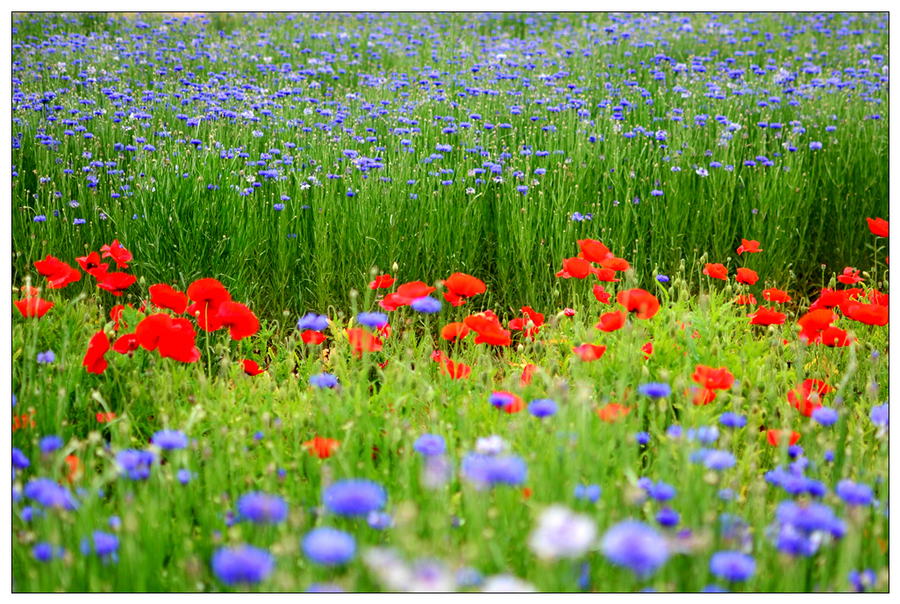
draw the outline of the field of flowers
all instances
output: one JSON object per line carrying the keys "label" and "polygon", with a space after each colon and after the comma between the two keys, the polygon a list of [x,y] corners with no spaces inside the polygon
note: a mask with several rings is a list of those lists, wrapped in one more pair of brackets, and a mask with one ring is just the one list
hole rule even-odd
{"label": "field of flowers", "polygon": [[889,590],[888,14],[349,14],[46,14],[12,16],[12,570],[14,591],[291,591],[789,592]]}

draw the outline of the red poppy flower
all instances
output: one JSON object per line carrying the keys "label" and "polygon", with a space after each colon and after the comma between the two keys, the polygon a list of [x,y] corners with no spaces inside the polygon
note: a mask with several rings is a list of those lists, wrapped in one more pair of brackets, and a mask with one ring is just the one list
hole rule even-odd
{"label": "red poppy flower", "polygon": [[596,299],[602,304],[608,304],[611,296],[611,294],[606,292],[605,291],[602,285],[596,283],[593,287],[593,293]]}
{"label": "red poppy flower", "polygon": [[818,335],[818,341],[829,347],[845,347],[850,345],[855,340],[849,337],[846,331],[833,326],[830,326]]}
{"label": "red poppy flower", "polygon": [[415,281],[400,286],[396,293],[401,297],[406,298],[410,301],[426,296],[435,291],[435,287],[429,286],[423,282],[419,281]]}
{"label": "red poppy flower", "polygon": [[888,324],[889,320],[889,307],[876,304],[864,304],[848,301],[841,306],[842,312],[849,318],[867,325],[884,326]]}
{"label": "red poppy flower", "polygon": [[128,263],[132,260],[133,256],[129,251],[119,244],[117,239],[110,245],[101,246],[102,258],[112,257],[119,269],[128,268]]}
{"label": "red poppy flower", "polygon": [[848,293],[854,290],[832,290],[827,288],[823,288],[819,297],[814,303],[810,305],[809,311],[814,310],[832,308],[840,304],[850,298]]}
{"label": "red poppy flower", "polygon": [[364,329],[358,328],[346,329],[348,340],[355,353],[358,358],[362,358],[364,352],[369,353],[381,351],[384,343],[378,338]]}
{"label": "red poppy flower", "polygon": [[768,443],[773,446],[779,446],[782,440],[787,439],[790,446],[796,445],[801,435],[796,431],[768,429],[766,433]]}
{"label": "red poppy flower", "polygon": [[607,258],[607,259],[600,261],[600,265],[604,268],[615,271],[626,271],[630,266],[627,260],[620,258],[612,257]]}
{"label": "red poppy flower", "polygon": [[715,263],[707,263],[702,272],[712,278],[724,280],[727,280],[728,270],[723,264]]}
{"label": "red poppy flower", "polygon": [[[709,404],[716,398],[717,394],[713,389],[691,387],[691,391],[693,392],[692,400],[692,404],[696,406],[704,406]],[[689,394],[686,390],[685,395]]]}
{"label": "red poppy flower", "polygon": [[308,345],[318,345],[325,341],[325,335],[317,331],[311,330],[304,330],[301,334],[301,338],[304,343]]}
{"label": "red poppy flower", "polygon": [[390,336],[392,332],[392,326],[388,323],[386,323],[376,328],[376,332],[378,333],[381,338],[385,339]]}
{"label": "red poppy flower", "polygon": [[649,359],[653,353],[653,347],[652,342],[647,342],[646,344],[642,346],[641,350],[643,351],[645,358],[645,359]]}
{"label": "red poppy flower", "polygon": [[889,305],[889,295],[880,292],[876,290],[870,290],[867,296],[870,301],[871,302],[878,305],[888,307]]}
{"label": "red poppy flower", "polygon": [[612,332],[624,327],[626,316],[622,311],[613,311],[600,316],[599,321],[595,326],[595,328],[605,332]]}
{"label": "red poppy flower", "polygon": [[733,300],[734,304],[739,305],[756,305],[757,301],[752,293],[748,295],[739,295]]}
{"label": "red poppy flower", "polygon": [[591,272],[591,266],[585,259],[577,258],[567,258],[563,260],[563,268],[560,272],[556,273],[556,277],[569,278],[573,277],[579,279],[585,279]]}
{"label": "red poppy flower", "polygon": [[80,280],[81,273],[67,264],[48,254],[45,260],[34,262],[35,266],[39,274],[47,278],[48,282],[48,288],[53,289],[60,289],[66,286],[70,283]]}
{"label": "red poppy flower", "polygon": [[821,398],[833,389],[820,380],[810,378],[805,380],[802,384],[788,393],[787,397],[791,406],[799,410],[803,416],[810,417],[813,411],[818,408],[822,407]]}
{"label": "red poppy flower", "polygon": [[599,281],[604,282],[620,282],[621,280],[615,277],[615,273],[612,269],[602,268],[596,269],[596,268],[591,270],[597,277]]}
{"label": "red poppy flower", "polygon": [[82,469],[82,465],[78,457],[70,454],[65,457],[65,462],[67,471],[66,476],[67,480],[70,484],[80,479],[83,474]]}
{"label": "red poppy flower", "polygon": [[602,407],[597,409],[597,413],[602,421],[607,423],[611,423],[622,417],[626,416],[631,410],[629,407],[625,407],[616,403],[610,403]]}
{"label": "red poppy flower", "polygon": [[378,289],[386,289],[391,287],[396,280],[389,274],[385,274],[377,277],[369,283],[369,288],[373,290]]}
{"label": "red poppy flower", "polygon": [[[508,327],[512,330],[525,331],[525,336],[533,341],[535,336],[544,322],[544,315],[534,310],[527,306],[520,309],[525,316],[522,318],[517,318],[510,321]],[[529,323],[533,326],[528,327]]]}
{"label": "red poppy flower", "polygon": [[484,282],[472,276],[462,273],[456,272],[442,282],[448,290],[457,296],[466,298],[483,293],[487,290]]}
{"label": "red poppy flower", "polygon": [[460,306],[466,303],[465,299],[459,296],[448,290],[444,290],[442,294],[445,300],[453,306],[456,307]]}
{"label": "red poppy flower", "polygon": [[118,338],[113,345],[113,350],[120,354],[129,354],[136,350],[140,347],[140,342],[135,334],[127,334]]}
{"label": "red poppy flower", "polygon": [[493,313],[484,312],[464,318],[465,325],[478,334],[475,340],[476,344],[484,343],[497,346],[507,346],[511,344],[510,331],[503,329],[497,317]]}
{"label": "red poppy flower", "polygon": [[579,240],[577,242],[585,261],[594,262],[599,263],[614,255],[604,244],[599,241],[591,239]]}
{"label": "red poppy flower", "polygon": [[85,356],[82,365],[87,368],[88,373],[102,374],[108,366],[107,362],[104,355],[110,348],[110,344],[106,334],[102,331],[98,331],[91,339]]}
{"label": "red poppy flower", "polygon": [[35,317],[40,318],[44,316],[54,305],[54,303],[44,300],[37,296],[30,296],[14,302],[15,306],[24,317],[31,318]]}
{"label": "red poppy flower", "polygon": [[217,315],[219,321],[223,327],[228,327],[233,340],[239,340],[255,334],[259,329],[259,320],[246,305],[240,303],[228,301],[220,304]]}
{"label": "red poppy flower", "polygon": [[697,364],[695,370],[691,377],[694,382],[706,389],[714,390],[727,389],[733,385],[735,379],[733,374],[724,367],[716,368]]}
{"label": "red poppy flower", "polygon": [[82,269],[96,279],[101,281],[107,273],[110,266],[106,263],[101,263],[100,255],[96,252],[92,252],[86,256],[80,257],[76,257],[76,261],[80,265]]}
{"label": "red poppy flower", "polygon": [[786,303],[791,301],[791,299],[787,292],[774,288],[770,288],[763,290],[763,296],[767,301],[775,303]]}
{"label": "red poppy flower", "polygon": [[310,455],[314,455],[321,459],[326,459],[330,457],[334,451],[338,449],[340,445],[339,441],[333,439],[323,438],[316,436],[311,440],[307,441],[302,444],[302,447],[307,450]]}
{"label": "red poppy flower", "polygon": [[183,314],[188,306],[188,299],[185,293],[176,291],[170,286],[166,284],[157,284],[149,287],[149,292],[151,296],[151,303],[158,307],[168,309],[173,311],[177,314]]}
{"label": "red poppy flower", "polygon": [[112,421],[116,418],[116,414],[112,412],[108,413],[96,413],[96,421],[99,423],[106,423]]}
{"label": "red poppy flower", "polygon": [[20,288],[20,292],[22,292],[25,297],[33,297],[39,295],[39,289],[28,285],[25,285]]}
{"label": "red poppy flower", "polygon": [[526,407],[522,398],[515,394],[507,391],[496,391],[492,393],[494,397],[502,398],[506,401],[499,408],[508,414],[512,414],[520,412]]}
{"label": "red poppy flower", "polygon": [[[110,317],[114,322],[114,328],[117,332],[120,327],[120,322],[122,313],[125,308],[125,305],[116,305],[111,308],[110,313]],[[129,327],[123,320],[121,325],[125,328]],[[126,305],[130,308],[133,306],[130,304]]]}
{"label": "red poppy flower", "polygon": [[873,219],[867,217],[866,219],[870,230],[873,234],[879,237],[889,237],[889,222],[880,218]]}
{"label": "red poppy flower", "polygon": [[447,358],[440,366],[443,374],[449,376],[455,380],[468,378],[471,373],[471,368],[467,365],[461,362],[455,362]]}
{"label": "red poppy flower", "polygon": [[231,296],[222,283],[212,278],[203,278],[192,283],[187,290],[187,297],[195,303],[187,307],[185,313],[195,317],[200,328],[206,331],[216,331],[222,327],[218,314],[219,307],[222,303],[231,301]]}
{"label": "red poppy flower", "polygon": [[521,491],[522,493],[523,499],[526,500],[530,498],[532,494],[532,489],[528,487],[523,487]]}
{"label": "red poppy flower", "polygon": [[568,307],[563,309],[563,315],[567,317],[573,317],[576,313],[575,309],[569,308]]}
{"label": "red poppy flower", "polygon": [[537,366],[529,363],[530,364],[526,364],[524,368],[520,378],[520,382],[523,387],[529,385],[532,381],[534,375],[537,369]]}
{"label": "red poppy flower", "polygon": [[786,315],[782,313],[761,306],[754,314],[750,315],[750,324],[766,326],[771,325],[780,325],[785,323]]}
{"label": "red poppy flower", "polygon": [[195,333],[191,324],[187,319],[181,318],[174,319],[165,313],[158,313],[145,318],[137,325],[135,333],[141,346],[149,351],[159,349],[160,356],[173,359],[187,363],[196,362],[200,357],[200,353],[195,344]]}
{"label": "red poppy flower", "polygon": [[113,273],[108,273],[96,284],[100,288],[108,291],[113,295],[117,297],[121,297],[125,289],[137,281],[136,276],[118,272]]}
{"label": "red poppy flower", "polygon": [[462,322],[453,322],[444,326],[441,331],[441,337],[446,340],[451,341],[457,339],[462,340],[471,330]]}
{"label": "red poppy flower", "polygon": [[749,285],[755,284],[758,280],[758,274],[754,271],[750,269],[741,267],[737,269],[736,274],[737,272],[736,280],[737,282]]}
{"label": "red poppy flower", "polygon": [[606,351],[606,346],[589,344],[583,344],[580,346],[572,348],[572,352],[578,356],[583,362],[591,362],[600,359]]}
{"label": "red poppy flower", "polygon": [[754,240],[750,240],[742,239],[742,245],[737,248],[737,252],[739,256],[744,252],[751,253],[756,253],[764,251],[759,248],[760,242]]}
{"label": "red poppy flower", "polygon": [[259,367],[259,365],[254,361],[249,359],[245,359],[241,361],[243,370],[247,375],[251,376],[255,376],[265,372],[265,370]]}
{"label": "red poppy flower", "polygon": [[837,280],[842,283],[849,285],[852,285],[863,281],[863,278],[859,277],[860,270],[858,268],[855,272],[851,267],[845,267],[842,274],[837,277]]}
{"label": "red poppy flower", "polygon": [[796,322],[801,326],[801,331],[799,337],[811,340],[821,332],[831,325],[839,317],[834,313],[827,309],[819,309],[808,312]]}
{"label": "red poppy flower", "polygon": [[660,310],[660,304],[657,298],[652,294],[642,289],[635,289],[620,291],[617,295],[617,301],[630,312],[634,312],[637,319],[650,319]]}
{"label": "red poppy flower", "polygon": [[408,305],[411,301],[407,298],[405,298],[396,293],[389,293],[382,300],[378,301],[379,306],[388,311],[393,311],[402,306]]}

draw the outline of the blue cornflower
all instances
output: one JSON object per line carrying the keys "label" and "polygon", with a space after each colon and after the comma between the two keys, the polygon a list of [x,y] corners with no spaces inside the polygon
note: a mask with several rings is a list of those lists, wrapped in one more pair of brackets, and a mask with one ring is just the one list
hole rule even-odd
{"label": "blue cornflower", "polygon": [[666,541],[657,531],[642,522],[630,520],[618,523],[606,532],[601,542],[601,547],[604,554],[613,564],[620,566],[627,567],[640,577],[649,577],[670,557]]}
{"label": "blue cornflower", "polygon": [[62,547],[54,547],[51,543],[45,542],[39,542],[34,545],[32,552],[33,557],[39,561],[44,562],[48,562],[55,558],[62,558],[65,552]]}
{"label": "blue cornflower", "polygon": [[49,350],[44,352],[38,353],[36,359],[39,364],[47,364],[52,363],[55,359],[55,353],[51,350]]}
{"label": "blue cornflower", "polygon": [[638,393],[655,399],[669,396],[671,392],[671,389],[669,385],[665,383],[647,383],[643,384],[640,384],[637,388]]}
{"label": "blue cornflower", "polygon": [[[119,544],[118,538],[112,534],[99,531],[92,532],[93,549],[93,553],[105,561],[110,560],[116,561]],[[91,555],[91,541],[86,537],[82,539],[80,546],[81,552],[86,556]]]}
{"label": "blue cornflower", "polygon": [[418,312],[426,314],[431,314],[439,312],[441,308],[441,303],[436,299],[429,296],[425,296],[416,299],[411,302],[410,306]]}
{"label": "blue cornflower", "polygon": [[747,422],[746,416],[738,415],[732,412],[724,412],[719,419],[719,423],[726,427],[737,429],[745,426]]}
{"label": "blue cornflower", "polygon": [[516,187],[516,190],[520,193],[524,195],[526,195],[528,191],[528,187],[523,185],[521,185]]}
{"label": "blue cornflower", "polygon": [[288,512],[288,506],[285,500],[278,496],[262,492],[251,492],[238,499],[235,505],[238,513],[241,517],[257,524],[278,524],[286,519]]}
{"label": "blue cornflower", "polygon": [[750,556],[741,552],[733,551],[722,551],[713,555],[710,561],[710,572],[716,576],[734,582],[739,582],[748,580],[755,573],[756,567],[755,560]]}
{"label": "blue cornflower", "polygon": [[670,528],[678,525],[681,516],[675,511],[668,507],[664,507],[659,510],[656,516],[656,520],[662,527]]}
{"label": "blue cornflower", "polygon": [[834,489],[836,494],[848,505],[852,506],[861,505],[868,505],[872,500],[874,495],[872,488],[867,485],[855,482],[849,479],[845,479],[838,482]]}
{"label": "blue cornflower", "polygon": [[736,464],[736,460],[733,454],[729,451],[713,450],[706,455],[703,462],[706,467],[713,470],[724,470],[732,467]]}
{"label": "blue cornflower", "polygon": [[356,542],[352,535],[346,532],[326,527],[320,527],[309,532],[302,540],[302,547],[305,554],[309,559],[316,563],[328,566],[340,565],[348,562],[354,557],[356,550]]}
{"label": "blue cornflower", "polygon": [[388,513],[376,511],[371,511],[367,517],[367,524],[372,528],[376,530],[385,530],[393,525],[393,517]]}
{"label": "blue cornflower", "polygon": [[61,448],[65,444],[62,438],[56,435],[49,435],[41,439],[39,443],[39,447],[44,454],[49,454]]}
{"label": "blue cornflower", "polygon": [[192,477],[191,472],[186,469],[180,469],[177,473],[177,479],[183,486],[189,483]]}
{"label": "blue cornflower", "polygon": [[869,416],[872,423],[876,426],[884,428],[888,427],[889,423],[889,403],[885,403],[881,405],[873,407]]}
{"label": "blue cornflower", "polygon": [[515,485],[523,483],[527,477],[527,467],[524,461],[516,456],[505,456],[483,455],[475,453],[467,455],[463,460],[461,466],[462,474],[479,488],[500,484]]}
{"label": "blue cornflower", "polygon": [[13,446],[12,451],[12,464],[14,468],[21,470],[28,468],[30,465],[30,461],[24,453],[19,449]]}
{"label": "blue cornflower", "polygon": [[640,445],[645,445],[649,443],[650,437],[649,433],[645,432],[639,432],[635,434],[635,441]]}
{"label": "blue cornflower", "polygon": [[378,328],[382,327],[388,323],[388,318],[386,314],[377,312],[360,312],[356,319],[358,323],[370,327]]}
{"label": "blue cornflower", "polygon": [[812,150],[817,150],[822,149],[823,146],[821,142],[816,141],[812,141],[811,143],[810,141],[809,148]]}
{"label": "blue cornflower", "polygon": [[129,479],[134,480],[144,480],[148,478],[150,474],[150,466],[155,462],[155,456],[150,451],[140,451],[132,449],[128,449],[118,452],[116,460],[122,471],[128,474]]}
{"label": "blue cornflower", "polygon": [[308,313],[298,320],[297,327],[300,330],[311,330],[320,332],[327,328],[329,322],[327,316],[313,313]]}
{"label": "blue cornflower", "polygon": [[876,580],[876,575],[872,569],[866,569],[861,573],[856,570],[851,570],[848,575],[848,581],[855,592],[863,592],[874,587]]}
{"label": "blue cornflower", "polygon": [[280,211],[284,210],[285,206],[283,203],[277,203],[273,205],[273,209],[276,211]]}
{"label": "blue cornflower", "polygon": [[813,420],[823,426],[832,426],[838,419],[838,412],[832,408],[826,407],[819,407],[812,412],[811,416]]}
{"label": "blue cornflower", "polygon": [[188,444],[188,438],[183,432],[176,430],[163,430],[155,433],[151,440],[153,444],[165,450],[177,450],[186,448]]}
{"label": "blue cornflower", "polygon": [[326,388],[333,388],[338,385],[337,377],[329,373],[322,373],[314,375],[309,378],[309,384],[317,388],[323,389]]}
{"label": "blue cornflower", "polygon": [[663,194],[664,194],[662,190],[651,190],[651,196],[663,196]]}
{"label": "blue cornflower", "polygon": [[601,486],[594,484],[585,486],[580,484],[574,488],[574,495],[576,499],[584,499],[589,501],[592,503],[596,503],[599,499],[602,493]]}
{"label": "blue cornflower", "polygon": [[379,484],[372,481],[360,479],[349,479],[335,482],[323,492],[323,501],[326,508],[333,513],[344,516],[364,516],[374,510],[380,510],[386,504],[387,496],[385,489]]}
{"label": "blue cornflower", "polygon": [[227,585],[260,583],[270,574],[274,567],[274,559],[267,551],[247,545],[242,545],[235,548],[222,548],[216,551],[211,560],[212,571],[221,582]]}
{"label": "blue cornflower", "polygon": [[78,226],[86,223],[86,220],[82,218],[75,218],[73,221],[73,225]]}
{"label": "blue cornflower", "polygon": [[676,495],[676,489],[672,486],[662,481],[659,481],[655,484],[651,484],[644,487],[647,492],[648,496],[658,501],[662,502],[670,500]]}
{"label": "blue cornflower", "polygon": [[444,453],[446,449],[446,444],[444,439],[441,435],[428,434],[424,434],[418,438],[414,444],[414,449],[426,457],[436,456]]}
{"label": "blue cornflower", "polygon": [[47,219],[46,215],[40,214],[42,215],[36,215],[33,219],[34,222],[45,222]]}
{"label": "blue cornflower", "polygon": [[551,399],[537,399],[530,402],[528,408],[529,413],[536,417],[541,418],[554,415],[557,411],[557,403]]}
{"label": "blue cornflower", "polygon": [[701,426],[700,428],[688,430],[687,437],[688,441],[698,440],[702,445],[709,445],[715,442],[719,436],[719,431],[717,427],[713,425],[709,426]]}
{"label": "blue cornflower", "polygon": [[681,426],[677,425],[672,425],[667,428],[666,433],[667,437],[674,439],[680,439],[683,434],[683,430]]}
{"label": "blue cornflower", "polygon": [[65,509],[70,511],[75,510],[78,506],[70,491],[66,488],[47,478],[37,478],[29,482],[23,489],[23,495],[27,498],[35,501],[44,507],[55,507]]}
{"label": "blue cornflower", "polygon": [[656,280],[661,283],[665,283],[670,281],[670,279],[668,276],[661,274],[656,275]]}

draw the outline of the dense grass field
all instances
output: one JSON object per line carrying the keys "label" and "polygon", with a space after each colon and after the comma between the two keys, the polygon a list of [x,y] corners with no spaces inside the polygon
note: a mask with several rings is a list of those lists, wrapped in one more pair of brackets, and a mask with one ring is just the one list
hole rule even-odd
{"label": "dense grass field", "polygon": [[12,39],[12,187],[13,589],[17,591],[715,591],[889,591],[888,16],[884,14],[219,15],[15,14]]}

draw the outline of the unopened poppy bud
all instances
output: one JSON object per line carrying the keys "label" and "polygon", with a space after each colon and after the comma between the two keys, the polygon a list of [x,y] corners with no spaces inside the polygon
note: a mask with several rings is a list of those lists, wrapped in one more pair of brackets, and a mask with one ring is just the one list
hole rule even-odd
{"label": "unopened poppy bud", "polygon": [[687,302],[689,298],[689,296],[686,290],[682,289],[679,295],[679,301],[682,302]]}
{"label": "unopened poppy bud", "polygon": [[661,382],[668,382],[670,377],[670,372],[666,369],[661,369],[658,376]]}
{"label": "unopened poppy bud", "polygon": [[524,348],[525,349],[523,344],[519,344],[517,348],[517,352],[521,353],[524,352]]}
{"label": "unopened poppy bud", "polygon": [[290,317],[291,313],[289,310],[284,310],[283,313],[282,313],[285,318]]}
{"label": "unopened poppy bud", "polygon": [[214,349],[215,354],[218,355],[222,355],[224,351],[224,349],[221,343],[217,343]]}
{"label": "unopened poppy bud", "polygon": [[397,262],[394,262],[392,265],[392,270],[395,274],[399,269],[399,266]]}
{"label": "unopened poppy bud", "polygon": [[536,354],[541,355],[544,351],[544,346],[542,342],[543,341],[537,341],[533,344],[533,348]]}
{"label": "unopened poppy bud", "polygon": [[143,287],[146,285],[146,281],[144,277],[142,276],[141,276],[138,281],[141,287]]}
{"label": "unopened poppy bud", "polygon": [[379,271],[378,267],[376,266],[372,266],[369,271],[370,276],[373,278],[377,276]]}
{"label": "unopened poppy bud", "polygon": [[829,282],[828,289],[834,289],[836,285],[836,279],[833,275]]}
{"label": "unopened poppy bud", "polygon": [[554,289],[552,293],[552,296],[555,298],[559,297],[559,291],[558,289]]}
{"label": "unopened poppy bud", "polygon": [[870,278],[870,274],[866,271],[862,271],[861,274],[863,277],[867,279]]}
{"label": "unopened poppy bud", "polygon": [[358,291],[355,289],[351,289],[349,293],[350,298],[352,299],[356,299],[358,296]]}
{"label": "unopened poppy bud", "polygon": [[642,379],[646,379],[650,377],[650,373],[648,368],[647,365],[642,365],[641,371],[642,375]]}
{"label": "unopened poppy bud", "polygon": [[726,299],[730,299],[732,297],[733,293],[733,289],[730,283],[725,286],[724,291],[724,292]]}

